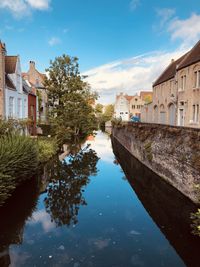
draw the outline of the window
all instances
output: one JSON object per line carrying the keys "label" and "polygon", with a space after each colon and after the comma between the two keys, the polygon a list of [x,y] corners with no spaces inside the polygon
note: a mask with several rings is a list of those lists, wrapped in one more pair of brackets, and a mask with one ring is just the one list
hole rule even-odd
{"label": "window", "polygon": [[199,121],[199,105],[197,105],[197,106],[196,110],[197,108],[196,119],[197,124]]}
{"label": "window", "polygon": [[18,118],[22,118],[22,102],[21,98],[18,98],[17,107],[17,116]]}
{"label": "window", "polygon": [[199,104],[195,105],[193,105],[192,114],[192,119],[193,123],[198,123],[199,121]]}
{"label": "window", "polygon": [[171,95],[174,94],[174,81],[172,81],[174,80],[170,81],[170,93]]}
{"label": "window", "polygon": [[8,116],[11,118],[15,117],[14,116],[14,97],[9,97],[9,112]]}
{"label": "window", "polygon": [[34,117],[34,106],[32,104],[30,107],[30,113],[31,119],[33,122],[35,118]]}
{"label": "window", "polygon": [[195,105],[193,105],[193,114],[192,112],[193,116],[192,114],[193,120],[192,118],[193,122],[195,122],[195,115],[196,111],[195,113],[196,109]]}
{"label": "window", "polygon": [[182,75],[184,76],[181,76],[180,86],[180,90],[178,91],[184,91],[186,87],[186,75]]}
{"label": "window", "polygon": [[26,119],[27,117],[27,101],[28,100],[24,99],[24,113]]}
{"label": "window", "polygon": [[200,86],[200,70],[196,71],[194,73],[194,88],[199,88]]}

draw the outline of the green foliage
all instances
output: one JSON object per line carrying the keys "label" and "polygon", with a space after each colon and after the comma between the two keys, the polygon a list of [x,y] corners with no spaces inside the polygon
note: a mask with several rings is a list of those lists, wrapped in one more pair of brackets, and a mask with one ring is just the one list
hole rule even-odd
{"label": "green foliage", "polygon": [[51,130],[52,132],[51,127],[51,125],[49,124],[38,124],[38,128],[39,126],[42,130],[42,136],[46,136],[51,135]]}
{"label": "green foliage", "polygon": [[[96,113],[97,115],[100,127],[105,126],[105,124],[107,121],[111,121],[113,116],[114,110],[114,106],[111,104],[110,104],[106,106],[105,107],[104,113]],[[100,106],[98,108],[96,105],[96,109],[99,110]],[[101,105],[100,103],[99,105]]]}
{"label": "green foliage", "polygon": [[103,112],[103,105],[99,103],[97,105],[96,103],[95,110],[95,114],[97,115],[98,114],[102,114]]}
{"label": "green foliage", "polygon": [[57,145],[54,139],[50,138],[39,138],[38,137],[37,142],[39,157],[39,161],[40,163],[44,163],[50,160],[56,153],[58,148],[57,149]]}
{"label": "green foliage", "polygon": [[113,118],[111,122],[112,124],[112,126],[120,127],[124,124],[123,123],[121,118]]}
{"label": "green foliage", "polygon": [[16,133],[24,133],[29,125],[30,125],[30,121],[27,119],[22,119],[18,120],[14,119],[10,119],[6,120],[0,120],[0,137],[5,135],[7,134]]}
{"label": "green foliage", "polygon": [[200,236],[200,209],[197,209],[199,210],[195,213],[193,213],[191,214],[191,218],[193,222],[191,226],[192,226],[192,233],[196,235]]}
{"label": "green foliage", "polygon": [[15,188],[24,181],[32,177],[35,172],[38,165],[38,152],[37,147],[33,140],[25,136],[21,136],[16,134],[9,134],[0,137],[0,182],[1,186],[0,187],[0,203],[4,202],[10,195]]}
{"label": "green foliage", "polygon": [[147,159],[151,162],[153,158],[152,149],[152,143],[150,142],[146,144],[145,145],[144,147]]}
{"label": "green foliage", "polygon": [[51,124],[53,129],[52,134],[56,136],[59,145],[68,142],[76,136],[85,136],[93,133],[96,128],[97,124],[95,115],[94,110],[90,104],[94,100],[98,97],[96,94],[91,92],[89,85],[83,81],[83,78],[80,74],[79,69],[78,58],[74,57],[70,57],[64,54],[63,56],[55,58],[55,60],[50,62],[50,67],[46,70],[49,74],[45,82],[45,86],[48,90],[49,110],[49,115]]}

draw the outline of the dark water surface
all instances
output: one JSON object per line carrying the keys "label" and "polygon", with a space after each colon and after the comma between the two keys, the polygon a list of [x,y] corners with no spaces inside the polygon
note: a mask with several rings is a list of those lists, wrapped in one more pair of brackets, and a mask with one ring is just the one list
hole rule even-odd
{"label": "dark water surface", "polygon": [[[118,160],[116,160],[112,150],[110,138],[105,134],[99,133],[95,139],[87,142],[91,144],[90,148],[85,144],[83,149],[77,154],[67,158],[64,165],[56,159],[47,165],[41,181],[32,180],[19,188],[7,204],[0,209],[0,267],[11,266],[29,266],[110,267],[124,267],[135,266],[160,267],[199,266],[198,252],[200,252],[199,239],[190,234],[189,223],[189,213],[197,208],[188,200],[148,170],[137,161],[115,141],[113,141],[114,152]],[[119,160],[124,172],[118,164]]]}

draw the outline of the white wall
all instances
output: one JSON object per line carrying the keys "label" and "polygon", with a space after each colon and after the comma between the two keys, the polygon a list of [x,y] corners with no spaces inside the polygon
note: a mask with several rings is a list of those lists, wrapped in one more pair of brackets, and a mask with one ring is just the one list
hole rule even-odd
{"label": "white wall", "polygon": [[[5,94],[6,105],[5,106],[6,118],[9,118],[9,101],[10,97],[13,97],[13,118],[16,119],[23,119],[28,118],[28,96],[27,94],[23,92],[21,70],[19,56],[18,59],[16,67],[16,72],[13,74],[8,74],[10,79],[11,79],[16,88],[16,90],[12,90],[6,87]],[[21,101],[21,105],[19,106],[18,102],[19,100]]]}
{"label": "white wall", "polygon": [[123,122],[124,121],[129,121],[130,117],[129,108],[129,103],[127,99],[122,95],[121,95],[117,98],[114,109],[115,114],[115,118],[121,118]]}

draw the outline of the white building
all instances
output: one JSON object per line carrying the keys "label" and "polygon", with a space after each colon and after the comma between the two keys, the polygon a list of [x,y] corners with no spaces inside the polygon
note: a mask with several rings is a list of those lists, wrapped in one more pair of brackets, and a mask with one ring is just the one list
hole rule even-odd
{"label": "white building", "polygon": [[28,118],[28,93],[23,90],[22,74],[21,71],[20,60],[19,56],[5,56],[5,117],[7,118],[20,119],[24,119]]}
{"label": "white building", "polygon": [[117,94],[115,103],[114,108],[114,117],[117,118],[121,118],[123,122],[124,121],[129,121],[130,117],[129,107],[129,103],[130,99],[128,98],[131,96],[123,95],[123,93],[120,93],[120,95],[118,95]]}
{"label": "white building", "polygon": [[126,94],[120,93],[120,94],[116,96],[116,99],[114,107],[114,117],[117,118],[121,118],[123,122],[124,121],[129,121],[131,117],[138,117],[140,120],[141,116],[141,111],[143,106],[147,103],[151,102],[152,100],[152,92],[146,91],[142,91],[141,90],[140,95],[135,94],[137,95],[131,96]]}

